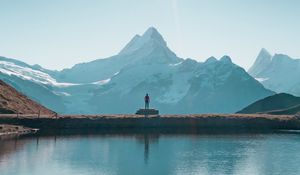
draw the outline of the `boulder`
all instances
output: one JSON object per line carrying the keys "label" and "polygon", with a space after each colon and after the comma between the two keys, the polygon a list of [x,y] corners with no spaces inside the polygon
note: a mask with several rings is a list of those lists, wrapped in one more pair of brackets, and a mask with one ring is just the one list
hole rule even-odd
{"label": "boulder", "polygon": [[140,109],[135,113],[138,115],[158,115],[159,113],[159,111],[155,109]]}

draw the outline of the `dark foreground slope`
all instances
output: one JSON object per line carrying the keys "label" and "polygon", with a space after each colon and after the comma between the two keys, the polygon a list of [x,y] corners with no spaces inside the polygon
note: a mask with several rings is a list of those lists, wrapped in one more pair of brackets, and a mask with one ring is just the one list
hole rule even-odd
{"label": "dark foreground slope", "polygon": [[300,112],[300,104],[289,108],[278,110],[274,110],[266,112],[266,114],[277,115],[291,115],[298,114],[299,116]]}
{"label": "dark foreground slope", "polygon": [[272,96],[270,96],[255,102],[240,111],[236,112],[239,113],[249,114],[260,113],[272,114],[283,115],[291,115],[295,114],[300,111],[300,97],[298,97],[288,94],[284,93],[280,93]]}
{"label": "dark foreground slope", "polygon": [[24,114],[34,114],[38,113],[43,114],[52,115],[55,113],[54,112],[41,105],[30,99],[2,81],[1,79],[0,81],[0,114],[6,113],[11,114],[17,113]]}

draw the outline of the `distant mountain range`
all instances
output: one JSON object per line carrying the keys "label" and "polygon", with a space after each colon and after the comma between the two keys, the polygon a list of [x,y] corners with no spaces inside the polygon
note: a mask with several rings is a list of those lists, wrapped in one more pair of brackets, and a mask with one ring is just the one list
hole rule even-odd
{"label": "distant mountain range", "polygon": [[300,111],[300,97],[297,97],[289,94],[283,93],[279,93],[281,94],[276,94],[257,101],[237,113],[241,113],[249,114],[258,113],[263,113],[277,115],[291,115],[295,114]]}
{"label": "distant mountain range", "polygon": [[254,77],[258,80],[267,88],[278,93],[287,93],[295,95],[300,97],[300,59],[294,59],[288,56],[283,54],[279,54],[271,55],[266,49],[262,49],[259,54],[253,66],[249,69],[248,73]]}
{"label": "distant mountain range", "polygon": [[233,113],[260,99],[274,94],[274,92],[265,88],[262,84],[251,76],[242,68],[234,64],[229,56],[224,56],[218,60],[213,57],[209,58],[204,62],[198,62],[192,59],[183,59],[176,56],[168,47],[166,42],[160,34],[155,28],[151,27],[142,35],[137,35],[116,55],[108,58],[95,60],[91,62],[78,64],[69,69],[65,69],[61,71],[54,71],[45,69],[37,65],[32,66],[14,59],[0,57],[0,78],[28,96],[53,110],[62,113],[81,113],[85,114],[102,113],[133,113],[139,108],[143,106],[143,98],[145,93],[149,93],[151,97],[151,102],[150,106],[158,109],[163,113]]}
{"label": "distant mountain range", "polygon": [[12,87],[8,85],[4,82],[0,80],[0,113],[13,114],[19,113],[22,114],[39,114],[37,113],[43,114],[52,115],[56,114],[54,112],[39,104],[33,101],[17,91]]}

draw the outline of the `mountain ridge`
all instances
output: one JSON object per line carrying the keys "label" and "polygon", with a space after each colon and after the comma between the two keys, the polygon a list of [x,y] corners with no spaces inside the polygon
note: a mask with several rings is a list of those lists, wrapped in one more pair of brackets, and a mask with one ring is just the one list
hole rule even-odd
{"label": "mountain ridge", "polygon": [[299,80],[300,72],[300,59],[292,58],[285,54],[275,54],[273,55],[259,54],[253,66],[249,69],[248,73],[255,78],[261,81],[261,82],[265,87],[278,93],[287,93],[295,95],[300,97],[300,78]]}
{"label": "mountain ridge", "polygon": [[[0,72],[3,71],[0,77],[4,77],[6,81],[22,90],[25,89],[24,93],[41,101],[41,104],[48,106],[52,105],[51,109],[64,113],[82,113],[86,114],[99,113],[134,113],[136,109],[143,105],[143,97],[147,92],[152,96],[151,106],[159,109],[163,113],[232,113],[259,99],[273,94],[274,92],[264,88],[261,84],[248,74],[244,69],[233,63],[230,57],[225,55],[219,59],[211,57],[202,63],[192,59],[184,59],[177,57],[175,53],[168,48],[167,44],[163,38],[155,28],[150,28],[141,36],[135,35],[119,54],[113,56],[105,59],[100,59],[85,63],[77,64],[70,69],[65,69],[61,71],[55,72],[44,71],[42,67],[37,66],[29,68],[18,65],[14,65],[0,64]],[[51,104],[42,93],[36,95],[38,91],[46,93],[46,97],[50,97]],[[27,86],[36,86],[35,92],[31,91]],[[10,71],[15,74],[9,75]]]}

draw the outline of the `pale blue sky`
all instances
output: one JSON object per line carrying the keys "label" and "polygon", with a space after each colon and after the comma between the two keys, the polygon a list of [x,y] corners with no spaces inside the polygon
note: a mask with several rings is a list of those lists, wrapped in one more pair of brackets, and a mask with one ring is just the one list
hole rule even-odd
{"label": "pale blue sky", "polygon": [[172,0],[51,0],[0,0],[0,55],[19,59],[31,64],[39,64],[47,68],[60,69],[71,66],[77,63],[111,56],[118,53],[135,34],[141,34],[150,26],[156,27],[163,36],[172,50],[179,56],[185,58],[192,58],[202,61],[211,56],[221,57],[226,54],[232,57],[233,61],[237,64],[247,68],[252,64],[260,49],[264,47],[272,53],[285,53],[293,57],[300,57],[300,0],[294,0]]}

